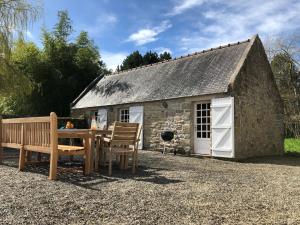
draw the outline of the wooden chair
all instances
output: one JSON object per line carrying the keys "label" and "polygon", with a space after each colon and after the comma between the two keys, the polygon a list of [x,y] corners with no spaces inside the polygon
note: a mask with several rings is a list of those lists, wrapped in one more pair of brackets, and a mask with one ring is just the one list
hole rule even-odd
{"label": "wooden chair", "polygon": [[121,159],[121,167],[127,167],[128,161],[128,157],[132,155],[132,172],[134,175],[136,169],[137,147],[136,143],[138,134],[139,127],[139,123],[129,123],[119,122],[114,122],[111,138],[105,137],[101,140],[105,143],[103,143],[102,148],[103,151],[108,154],[109,166],[109,174],[111,177],[112,171],[112,154],[119,155]]}
{"label": "wooden chair", "polygon": [[[15,148],[20,149],[19,164],[19,170],[22,171],[25,166],[25,156],[26,152],[36,152],[50,155],[50,164],[49,179],[54,181],[57,177],[57,163],[59,155],[80,155],[84,157],[85,161],[85,165],[84,172],[86,175],[90,173],[90,150],[88,147],[76,146],[58,145],[57,122],[57,116],[53,111],[49,117],[34,117],[10,119],[4,119],[0,120],[0,147],[1,151],[0,156],[2,156],[2,147]],[[89,142],[89,136],[87,135],[84,139],[85,143]]]}

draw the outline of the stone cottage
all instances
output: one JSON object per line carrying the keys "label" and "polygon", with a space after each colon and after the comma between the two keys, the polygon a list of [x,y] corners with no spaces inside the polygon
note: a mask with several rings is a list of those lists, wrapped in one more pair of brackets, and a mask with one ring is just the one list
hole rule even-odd
{"label": "stone cottage", "polygon": [[262,43],[257,35],[245,41],[209,49],[186,56],[113,74],[109,76],[99,77],[72,103],[72,116],[84,116],[88,118],[96,114],[99,127],[106,127],[114,121],[139,122],[143,124],[143,133],[140,148],[156,150],[162,148],[161,132],[165,130],[175,130],[175,138],[172,143],[175,150],[190,154],[206,155],[215,157],[242,158],[257,156],[283,154],[284,131],[283,122],[283,105]]}

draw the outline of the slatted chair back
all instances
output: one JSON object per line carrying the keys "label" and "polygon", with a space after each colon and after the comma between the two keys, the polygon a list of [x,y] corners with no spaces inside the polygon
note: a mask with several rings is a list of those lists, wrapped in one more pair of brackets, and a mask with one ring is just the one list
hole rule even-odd
{"label": "slatted chair back", "polygon": [[55,113],[51,113],[51,115],[47,117],[36,117],[22,118],[6,119],[2,119],[1,124],[1,133],[0,137],[1,147],[18,148],[22,147],[26,150],[50,153],[52,146],[57,142],[52,143],[55,138],[57,139],[57,117]]}
{"label": "slatted chair back", "polygon": [[1,123],[0,127],[1,125],[0,137],[1,147],[7,147],[18,148],[21,146],[22,140],[21,129],[22,131],[22,123],[18,123],[15,121],[11,121],[16,119],[2,119]]}
{"label": "slatted chair back", "polygon": [[114,121],[114,125],[111,138],[111,145],[135,145],[138,133],[139,123],[130,123],[120,122],[116,121],[115,123]]}

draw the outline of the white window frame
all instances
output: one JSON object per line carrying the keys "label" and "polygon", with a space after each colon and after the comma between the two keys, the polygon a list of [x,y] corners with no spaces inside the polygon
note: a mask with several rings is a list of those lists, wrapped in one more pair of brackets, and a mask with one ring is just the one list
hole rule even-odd
{"label": "white window frame", "polygon": [[[196,108],[199,104],[201,107],[200,109],[197,108],[196,111],[197,114],[200,113],[200,116],[196,115],[196,121],[195,121],[197,128],[196,126],[197,134],[197,138],[201,138],[210,139],[211,137],[211,109],[210,107],[211,103],[209,102],[205,102],[201,103],[197,103]],[[200,123],[198,123],[197,119],[200,119]],[[204,105],[205,105],[205,109],[203,108],[202,107]],[[206,121],[205,123],[201,122],[205,120]],[[201,128],[199,129],[198,130],[198,125]],[[198,132],[201,135],[199,136],[198,137]]]}
{"label": "white window frame", "polygon": [[119,121],[121,122],[125,122],[129,123],[130,119],[130,117],[129,108],[122,108],[120,109],[119,110]]}

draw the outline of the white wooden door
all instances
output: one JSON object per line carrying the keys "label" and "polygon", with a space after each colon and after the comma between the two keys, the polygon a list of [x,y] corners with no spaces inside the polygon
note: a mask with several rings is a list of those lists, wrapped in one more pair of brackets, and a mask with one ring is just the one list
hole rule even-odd
{"label": "white wooden door", "polygon": [[107,110],[105,109],[100,109],[98,110],[97,119],[97,128],[100,129],[106,129],[107,127]]}
{"label": "white wooden door", "polygon": [[210,130],[210,102],[202,102],[200,103],[196,103],[194,109],[194,152],[195,154],[204,155],[211,155],[210,144],[211,143],[210,139],[211,135]]}
{"label": "white wooden door", "polygon": [[234,97],[227,97],[223,98],[212,99],[211,105],[212,125],[212,156],[218,157],[233,158],[234,156]]}
{"label": "white wooden door", "polygon": [[140,135],[140,141],[138,147],[139,149],[143,149],[143,119],[144,111],[143,106],[134,106],[129,108],[129,122],[136,123],[140,123],[142,125],[142,129]]}

